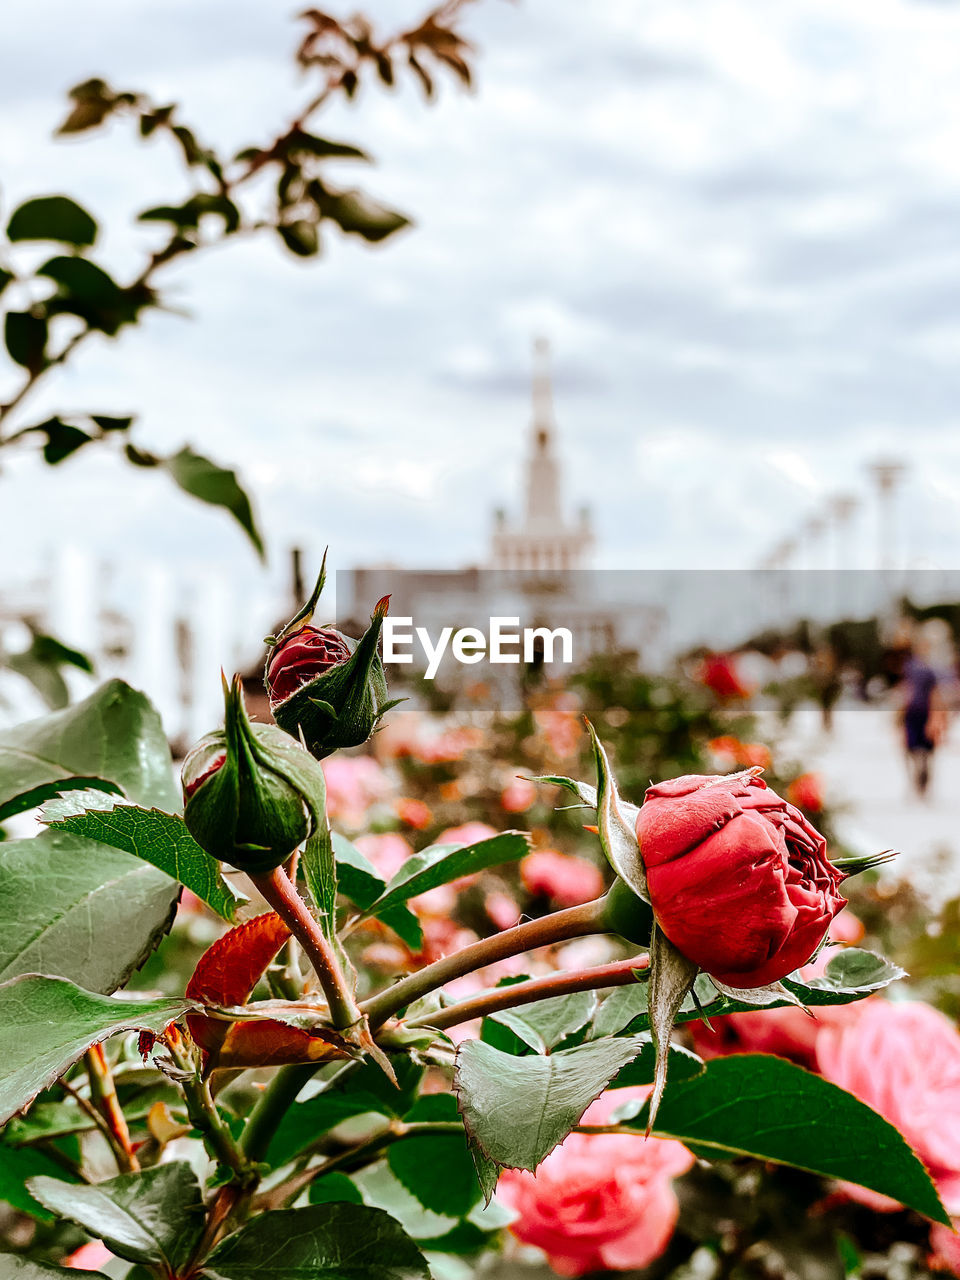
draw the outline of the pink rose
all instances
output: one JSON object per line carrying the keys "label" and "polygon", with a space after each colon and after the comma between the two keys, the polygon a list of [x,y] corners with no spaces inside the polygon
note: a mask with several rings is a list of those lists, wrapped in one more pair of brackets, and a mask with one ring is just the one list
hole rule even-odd
{"label": "pink rose", "polygon": [[65,1259],[63,1264],[67,1269],[86,1270],[95,1269],[113,1260],[114,1256],[101,1241],[91,1241],[80,1247]]}
{"label": "pink rose", "polygon": [[395,874],[407,859],[413,855],[413,847],[398,833],[387,833],[362,835],[355,840],[355,845],[371,862],[379,874],[388,880]]}
{"label": "pink rose", "polygon": [[[507,1169],[499,1180],[497,1196],[520,1215],[509,1229],[520,1241],[543,1249],[553,1270],[563,1276],[579,1276],[594,1270],[625,1270],[645,1267],[665,1251],[675,1228],[679,1207],[671,1180],[691,1167],[694,1158],[679,1142],[636,1136],[572,1134],[544,1160],[535,1174]],[[615,1108],[630,1100],[646,1096],[648,1089],[608,1091],[587,1110],[583,1123],[606,1124]]]}
{"label": "pink rose", "polygon": [[499,834],[495,828],[481,821],[475,820],[444,830],[438,835],[434,843],[439,844],[454,844],[471,845],[491,838]]}
{"label": "pink rose", "polygon": [[329,816],[349,826],[357,826],[361,824],[367,811],[373,803],[383,798],[388,788],[388,778],[375,760],[368,756],[351,757],[338,754],[325,759],[322,766],[326,784],[327,804]]}
{"label": "pink rose", "polygon": [[[960,1035],[947,1016],[920,1001],[869,1001],[861,1005],[845,1027],[825,1027],[816,1040],[817,1062],[822,1075],[867,1103],[897,1127],[925,1164],[949,1212],[960,1213]],[[897,1208],[895,1201],[851,1184],[843,1184],[850,1197],[884,1212]]]}
{"label": "pink rose", "polygon": [[531,894],[547,896],[560,906],[565,907],[575,906],[598,897],[604,892],[604,880],[600,869],[593,863],[581,858],[551,849],[534,851],[521,861],[520,870],[524,885]]}
{"label": "pink rose", "polygon": [[949,1272],[956,1276],[960,1276],[960,1237],[957,1233],[956,1222],[953,1229],[941,1224],[936,1224],[931,1228],[930,1237],[931,1252],[927,1262],[930,1269]]}
{"label": "pink rose", "polygon": [[501,806],[507,813],[522,813],[531,808],[537,797],[537,788],[529,779],[522,777],[515,777],[509,782],[501,793]]}

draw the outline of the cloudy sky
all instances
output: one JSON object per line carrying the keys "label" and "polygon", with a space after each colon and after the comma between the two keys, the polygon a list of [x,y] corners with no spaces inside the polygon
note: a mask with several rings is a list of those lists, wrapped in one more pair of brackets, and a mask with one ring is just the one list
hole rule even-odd
{"label": "cloudy sky", "polygon": [[[960,3],[891,0],[483,0],[465,23],[479,50],[477,94],[445,88],[438,105],[373,89],[318,121],[318,132],[364,145],[378,164],[342,174],[413,216],[417,226],[375,251],[330,235],[323,260],[297,263],[264,239],[235,245],[170,269],[164,285],[170,308],[114,343],[92,344],[30,404],[32,421],[52,410],[137,411],[139,442],[164,450],[187,440],[240,469],[256,499],[276,566],[294,541],[314,552],[331,541],[337,564],[391,559],[406,565],[450,565],[482,559],[492,506],[517,501],[526,438],[531,337],[543,332],[554,344],[557,404],[569,504],[593,504],[603,565],[751,566],[839,489],[864,496],[850,555],[867,564],[877,537],[865,461],[894,452],[912,463],[897,539],[912,563],[960,564]],[[104,228],[101,258],[131,276],[158,232],[133,225],[136,210],[186,194],[185,178],[164,142],[137,144],[127,122],[71,142],[51,140],[70,85],[93,74],[177,103],[201,136],[229,149],[259,139],[294,114],[310,89],[292,67],[296,7],[256,0],[7,0],[1,21],[0,180],[5,210],[31,194],[66,191],[94,211]],[[103,454],[75,460],[52,475],[24,459],[0,476],[0,532],[20,569],[58,536],[118,557],[191,555],[237,574],[256,572],[252,557],[226,517],[189,503],[154,474],[133,473]],[[420,10],[406,0],[367,0],[368,12],[391,27]]]}

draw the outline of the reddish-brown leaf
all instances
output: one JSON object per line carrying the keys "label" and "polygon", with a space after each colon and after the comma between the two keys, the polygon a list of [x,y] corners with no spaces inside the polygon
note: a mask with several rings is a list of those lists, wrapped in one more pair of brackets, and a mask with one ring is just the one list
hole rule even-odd
{"label": "reddish-brown leaf", "polygon": [[[235,927],[214,943],[202,956],[186,989],[187,996],[205,1003],[220,1005],[240,1005],[246,1003],[269,964],[290,936],[290,931],[276,913],[267,913]],[[218,1055],[232,1024],[221,1019],[209,1018],[199,1014],[188,1014],[186,1021],[192,1037],[208,1054]]]}
{"label": "reddish-brown leaf", "polygon": [[290,936],[290,931],[276,913],[266,913],[233,928],[211,946],[202,956],[186,989],[187,997],[206,1003],[221,1005],[240,1005],[247,1001],[270,963]]}
{"label": "reddish-brown leaf", "polygon": [[[319,1029],[308,1032],[271,1019],[262,1019],[218,1024],[228,1030],[217,1052],[216,1069],[283,1065],[324,1061],[352,1056],[341,1035],[331,1029]],[[215,1019],[204,1019],[212,1023]]]}

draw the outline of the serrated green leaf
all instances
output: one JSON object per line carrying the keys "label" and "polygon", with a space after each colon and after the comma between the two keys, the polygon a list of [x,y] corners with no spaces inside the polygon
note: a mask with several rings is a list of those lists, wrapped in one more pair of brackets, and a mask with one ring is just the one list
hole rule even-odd
{"label": "serrated green leaf", "polygon": [[29,974],[0,985],[0,1124],[5,1122],[63,1074],[89,1047],[121,1032],[147,1030],[158,1033],[193,1006],[191,1002],[173,999],[139,1001],[112,998],[87,991],[64,979]]}
{"label": "serrated green leaf", "polygon": [[222,467],[186,446],[177,453],[163,460],[162,465],[182,490],[201,501],[227,509],[241,526],[262,560],[265,554],[262,538],[253,511],[249,497],[238,481],[235,471]]}
{"label": "serrated green leaf", "polygon": [[15,209],[8,223],[7,236],[12,241],[32,241],[49,240],[81,246],[93,246],[97,233],[97,224],[90,214],[69,197],[59,195],[32,198]]}
{"label": "serrated green leaf", "polygon": [[455,1082],[460,1111],[470,1138],[488,1159],[501,1166],[534,1171],[579,1121],[584,1111],[616,1075],[644,1048],[645,1040],[639,1037],[596,1040],[548,1055],[510,1056],[481,1041],[465,1041],[458,1049]]}
{"label": "serrated green leaf", "polygon": [[[950,1219],[925,1168],[896,1129],[871,1108],[837,1086],[793,1064],[771,1055],[737,1055],[713,1060],[699,1078],[672,1083],[663,1098],[653,1130],[656,1136],[679,1139],[703,1157],[722,1160],[746,1155],[853,1182],[898,1201],[939,1223],[949,1224]],[[624,1122],[631,1128],[646,1128],[646,1105],[635,1116]]]}
{"label": "serrated green leaf", "polygon": [[180,815],[124,804],[101,792],[79,792],[47,802],[43,809],[42,820],[55,830],[63,830],[132,855],[150,864],[185,886],[225,920],[234,921],[238,907],[246,900],[223,877],[220,863],[204,851],[191,836]]}
{"label": "serrated green leaf", "polygon": [[89,697],[71,707],[0,732],[0,820],[30,808],[64,789],[66,782],[107,790],[122,791],[132,802],[172,810],[178,807],[178,794],[173,779],[170,752],[159,716],[147,697],[119,680],[111,680],[99,687]]}
{"label": "serrated green leaf", "polygon": [[419,1249],[394,1218],[383,1210],[340,1202],[264,1214],[219,1244],[206,1262],[200,1275],[212,1280],[290,1280],[320,1276],[325,1280],[430,1280],[428,1268]]}
{"label": "serrated green leaf", "polygon": [[569,1036],[585,1027],[593,1015],[596,1005],[596,993],[585,991],[550,998],[512,1009],[507,1009],[490,1015],[490,1019],[509,1028],[527,1045],[539,1053],[544,1053],[554,1048]]}
{"label": "serrated green leaf", "polygon": [[75,1223],[92,1235],[101,1239],[114,1254],[129,1261],[164,1265],[174,1275],[180,1263],[186,1260],[201,1231],[203,1222],[203,1202],[200,1188],[193,1170],[184,1161],[151,1167],[136,1174],[125,1174],[94,1185],[73,1185],[48,1176],[31,1178],[28,1189],[48,1210]]}
{"label": "serrated green leaf", "polygon": [[[465,1216],[480,1199],[481,1190],[464,1133],[426,1134],[408,1137],[392,1144],[387,1150],[387,1164],[394,1175],[427,1210],[444,1216],[459,1218]],[[430,1121],[456,1121],[459,1117],[455,1098],[450,1093],[421,1096],[404,1118],[405,1122]]]}
{"label": "serrated green leaf", "polygon": [[518,860],[529,852],[528,838],[520,832],[510,831],[470,845],[434,845],[408,859],[388,884],[385,891],[365,913],[380,916],[383,912],[435,887],[491,867]]}
{"label": "serrated green leaf", "polygon": [[41,972],[69,977],[87,989],[107,993],[121,987],[151,952],[172,925],[179,889],[164,873],[127,854],[64,832],[45,831],[33,838],[0,843],[0,896],[5,908],[4,928],[0,931],[0,982],[25,973]]}

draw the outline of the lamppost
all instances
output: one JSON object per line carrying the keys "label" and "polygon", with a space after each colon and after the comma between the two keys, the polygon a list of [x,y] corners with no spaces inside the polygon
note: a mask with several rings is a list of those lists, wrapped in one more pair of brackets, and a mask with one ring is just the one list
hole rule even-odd
{"label": "lamppost", "polygon": [[868,470],[876,485],[878,500],[878,567],[880,571],[883,606],[889,606],[895,597],[895,572],[897,564],[896,492],[907,470],[907,463],[901,459],[888,457],[877,459],[868,464]]}

